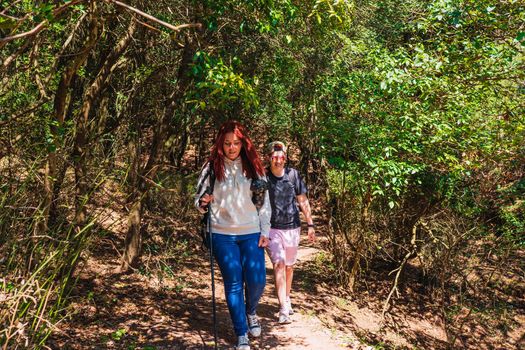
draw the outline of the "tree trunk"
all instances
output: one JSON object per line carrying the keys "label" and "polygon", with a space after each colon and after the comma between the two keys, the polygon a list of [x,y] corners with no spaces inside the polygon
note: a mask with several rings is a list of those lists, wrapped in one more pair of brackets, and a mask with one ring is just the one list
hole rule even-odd
{"label": "tree trunk", "polygon": [[75,56],[65,68],[61,76],[54,99],[54,117],[57,123],[51,130],[54,141],[54,147],[49,152],[44,170],[44,197],[40,207],[41,215],[34,226],[34,235],[45,235],[48,225],[51,208],[55,199],[56,194],[54,190],[57,176],[58,159],[57,152],[61,145],[61,137],[59,133],[59,128],[63,127],[66,113],[66,106],[70,97],[70,88],[72,80],[78,70],[85,62],[91,50],[98,40],[100,26],[95,9],[92,9],[90,30],[84,44],[79,51],[79,54]]}
{"label": "tree trunk", "polygon": [[194,43],[190,41],[187,36],[177,76],[177,88],[171,95],[168,100],[164,113],[157,123],[155,129],[147,163],[142,169],[138,177],[136,187],[132,189],[133,197],[132,208],[129,214],[128,222],[129,224],[128,231],[126,236],[124,252],[122,256],[119,272],[127,272],[130,268],[136,264],[141,253],[141,249],[142,233],[140,229],[142,215],[143,201],[150,187],[149,183],[146,179],[154,178],[158,168],[157,164],[162,155],[164,145],[169,133],[169,124],[174,112],[190,83],[191,79],[187,72],[190,68],[191,61],[196,51]]}
{"label": "tree trunk", "polygon": [[80,111],[77,123],[77,130],[73,158],[75,170],[76,187],[75,206],[75,222],[78,227],[84,226],[86,215],[86,203],[89,195],[90,189],[88,182],[88,176],[87,163],[88,159],[87,154],[89,147],[89,129],[88,127],[90,116],[94,107],[100,99],[101,93],[108,83],[109,77],[116,66],[119,59],[123,54],[131,41],[136,29],[136,21],[132,19],[125,34],[116,45],[108,56],[99,71],[96,78],[86,92],[83,105]]}
{"label": "tree trunk", "polygon": [[122,272],[128,271],[131,266],[136,266],[138,259],[141,255],[142,241],[141,227],[142,209],[142,196],[138,196],[133,202],[130,212],[128,215],[128,231],[126,236],[125,245],[126,249],[122,258],[120,270]]}
{"label": "tree trunk", "polygon": [[365,237],[368,232],[369,214],[369,209],[372,203],[373,198],[369,189],[364,196],[361,211],[360,223],[360,227],[356,231],[356,240],[354,244],[355,250],[351,264],[349,274],[348,287],[351,292],[353,292],[355,284],[356,278],[360,270],[361,266],[362,255],[366,251],[367,245],[366,237]]}

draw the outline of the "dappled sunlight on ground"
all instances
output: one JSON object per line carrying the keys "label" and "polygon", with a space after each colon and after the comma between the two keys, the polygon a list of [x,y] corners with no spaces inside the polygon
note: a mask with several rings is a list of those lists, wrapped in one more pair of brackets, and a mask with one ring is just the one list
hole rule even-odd
{"label": "dappled sunlight on ground", "polygon": [[[146,247],[141,268],[129,274],[115,274],[119,261],[117,247],[123,246],[123,233],[106,232],[92,247],[89,255],[85,256],[78,275],[78,283],[73,292],[69,318],[58,324],[59,330],[51,336],[50,347],[55,349],[213,349],[213,329],[208,255],[198,249],[198,238],[182,233],[170,234],[166,256],[156,255],[151,252],[164,241],[161,236],[150,240],[155,247]],[[374,344],[383,349],[447,349],[448,341],[438,302],[421,292],[421,287],[417,282],[417,267],[410,266],[407,271],[409,276],[400,287],[400,297],[393,300],[393,305],[384,322],[381,318],[383,303],[390,289],[389,267],[372,269],[366,279],[367,284],[358,285],[353,293],[336,286],[332,276],[324,266],[326,256],[322,249],[327,240],[322,235],[317,243],[310,244],[303,235],[296,268],[292,297],[295,313],[291,324],[282,326],[277,323],[278,304],[274,289],[272,267],[267,257],[268,283],[258,311],[263,327],[263,337],[252,340],[252,349],[372,349]],[[523,310],[523,296],[516,295],[516,323],[508,330],[508,340],[493,332],[480,320],[462,325],[466,338],[457,340],[456,344],[468,349],[510,349],[520,340],[525,320],[519,310]],[[218,337],[220,349],[232,349],[235,339],[224,298],[220,274],[216,266]],[[473,343],[475,338],[484,340]]]}

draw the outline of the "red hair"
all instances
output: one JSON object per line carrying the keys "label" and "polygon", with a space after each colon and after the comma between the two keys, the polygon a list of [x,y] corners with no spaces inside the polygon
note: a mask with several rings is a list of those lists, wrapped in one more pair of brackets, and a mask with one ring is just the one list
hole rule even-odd
{"label": "red hair", "polygon": [[224,166],[224,153],[223,146],[226,134],[232,132],[240,139],[242,146],[240,153],[243,172],[245,176],[251,179],[255,179],[259,176],[263,176],[265,173],[264,168],[256,150],[249,136],[245,127],[237,121],[230,120],[222,124],[218,132],[209,160],[213,162],[215,175],[218,181],[224,181],[225,177]]}

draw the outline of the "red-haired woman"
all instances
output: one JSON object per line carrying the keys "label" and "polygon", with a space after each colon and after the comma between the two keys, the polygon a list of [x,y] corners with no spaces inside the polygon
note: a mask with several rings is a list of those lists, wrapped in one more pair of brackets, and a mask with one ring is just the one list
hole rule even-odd
{"label": "red-haired woman", "polygon": [[[207,164],[201,172],[195,197],[195,204],[202,213],[210,202],[210,218],[213,243],[213,254],[219,266],[224,282],[226,299],[235,332],[238,338],[237,349],[249,350],[248,333],[255,338],[261,335],[261,327],[255,312],[266,283],[264,247],[268,245],[271,211],[267,190],[264,192],[265,200],[259,209],[252,201],[252,192],[250,188],[253,181],[264,177],[265,171],[261,161],[244,127],[236,121],[228,121],[221,126]],[[205,190],[210,184],[209,169],[211,163],[216,178],[212,194],[208,194]]]}

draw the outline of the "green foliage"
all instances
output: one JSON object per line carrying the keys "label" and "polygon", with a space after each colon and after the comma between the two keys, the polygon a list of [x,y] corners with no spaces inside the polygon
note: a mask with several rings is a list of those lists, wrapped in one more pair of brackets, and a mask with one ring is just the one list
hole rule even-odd
{"label": "green foliage", "polygon": [[[75,235],[72,228],[57,227],[57,232],[50,231],[46,239],[36,240],[23,230],[32,230],[35,223],[31,222],[33,218],[27,218],[20,215],[17,211],[17,206],[24,201],[30,200],[26,197],[26,189],[34,185],[34,173],[29,169],[25,183],[19,187],[19,192],[7,197],[8,188],[3,188],[0,194],[0,222],[6,224],[19,235],[25,232],[25,238],[19,238],[19,243],[15,242],[13,235],[2,235],[0,267],[3,277],[0,281],[0,294],[4,300],[0,310],[0,325],[2,329],[0,336],[0,341],[6,345],[19,343],[34,344],[38,347],[43,345],[52,332],[52,325],[65,317],[64,310],[68,303],[68,296],[71,290],[72,278],[70,271],[75,265],[86,242],[85,232],[89,228],[83,228]],[[29,258],[29,271],[25,271],[24,265]],[[7,228],[0,226],[1,232],[8,232]]]}
{"label": "green foliage", "polygon": [[353,9],[355,5],[354,1],[346,0],[317,0],[314,5],[312,11],[309,16],[313,16],[316,20],[319,25],[323,24],[323,21],[330,20],[335,20],[336,24],[351,23]]}
{"label": "green foliage", "polygon": [[498,230],[502,236],[514,245],[518,247],[525,247],[525,179],[525,178],[521,178],[510,185],[499,189],[500,199],[501,206],[499,210],[499,216],[501,217],[502,223]]}
{"label": "green foliage", "polygon": [[[464,278],[455,268],[473,242],[491,241],[499,257],[505,259],[509,250],[523,249],[523,200],[525,196],[520,186],[523,176],[525,107],[522,88],[525,71],[523,47],[518,39],[520,30],[515,21],[523,20],[524,10],[516,3],[497,4],[469,1],[410,2],[405,5],[383,0],[378,6],[356,8],[357,16],[365,19],[366,27],[356,27],[350,35],[338,33],[340,46],[324,73],[317,76],[312,88],[316,101],[319,153],[330,166],[326,173],[333,214],[331,244],[338,280],[352,288],[362,267],[379,258],[400,263],[407,252],[415,251],[429,284],[442,286]],[[469,252],[471,258],[482,260],[484,256]],[[441,293],[451,295],[455,293],[442,289]]]}
{"label": "green foliage", "polygon": [[0,17],[0,30],[11,29],[13,29],[14,28],[16,24],[15,20],[8,18]]}
{"label": "green foliage", "polygon": [[[516,132],[504,137],[499,133],[509,125],[501,116],[523,108],[519,101],[519,80],[505,73],[517,71],[522,64],[523,55],[504,42],[495,43],[487,32],[472,34],[469,28],[492,22],[496,9],[480,10],[479,3],[465,2],[461,12],[449,2],[434,2],[427,9],[432,16],[423,16],[399,30],[411,30],[422,36],[434,32],[434,38],[418,43],[409,43],[395,49],[383,49],[376,44],[363,45],[359,42],[348,41],[348,47],[334,64],[334,74],[328,77],[323,88],[327,108],[338,109],[328,115],[323,128],[323,152],[334,166],[345,167],[345,161],[354,163],[352,167],[376,195],[391,194],[397,196],[409,188],[422,185],[420,177],[414,175],[429,170],[439,177],[446,173],[466,179],[507,140],[515,138]],[[361,57],[361,68],[345,74],[356,55]],[[515,15],[518,9],[514,8],[499,15]],[[523,123],[518,114],[512,113],[516,122]],[[463,13],[476,14],[468,17]]]}
{"label": "green foliage", "polygon": [[244,79],[242,73],[236,73],[233,66],[239,66],[240,62],[237,57],[233,57],[230,65],[225,64],[221,57],[213,57],[201,51],[196,53],[191,71],[195,81],[195,89],[187,103],[192,104],[195,110],[206,110],[207,106],[211,108],[225,111],[236,108],[240,105],[246,108],[257,107],[258,101],[253,88],[250,83]]}
{"label": "green foliage", "polygon": [[[64,316],[71,271],[87,242],[86,231],[71,224],[78,211],[72,203],[83,179],[78,164],[82,158],[87,190],[78,202],[92,214],[106,208],[97,199],[106,199],[108,193],[130,189],[120,199],[124,208],[140,194],[145,215],[154,215],[159,234],[149,236],[143,251],[159,258],[137,269],[147,276],[175,278],[177,270],[190,255],[192,246],[187,240],[157,239],[190,231],[194,217],[191,200],[196,169],[207,155],[216,124],[229,117],[246,122],[256,143],[278,138],[291,143],[291,158],[298,163],[315,199],[328,202],[330,255],[321,256],[316,264],[349,285],[355,282],[365,261],[384,259],[397,262],[414,249],[426,278],[442,286],[462,279],[455,266],[461,266],[463,254],[482,259],[467,248],[488,241],[500,259],[523,247],[525,227],[525,97],[525,12],[520,1],[458,0],[304,1],[228,0],[143,2],[142,10],[174,25],[197,22],[203,24],[203,29],[186,28],[177,33],[144,19],[130,45],[111,68],[86,120],[79,113],[109,53],[124,35],[131,16],[108,3],[77,4],[55,19],[52,12],[69,1],[0,1],[6,16],[0,16],[0,36],[28,32],[41,22],[47,22],[44,32],[4,44],[2,57],[13,57],[0,72],[0,177],[8,179],[0,184],[0,246],[3,281],[1,292],[18,299],[20,290],[36,296],[5,313],[0,305],[1,322],[14,315],[29,326],[32,344],[45,343],[51,328],[39,321],[44,315],[50,325]],[[86,62],[78,67],[65,91],[65,121],[55,116],[59,84],[70,63],[82,53],[91,27],[97,20],[104,23]],[[43,235],[52,239],[33,244],[29,238],[38,224],[51,219]],[[33,280],[27,287],[14,277],[20,272]],[[174,289],[181,293],[190,282],[180,277]],[[119,328],[110,337],[119,342],[127,333]],[[43,203],[50,192],[54,211]],[[108,179],[116,187],[107,190],[102,184]],[[35,266],[28,266],[25,258],[35,256]],[[48,167],[57,166],[52,176],[46,177]],[[180,64],[190,57],[190,70]],[[86,145],[76,144],[85,135]],[[100,227],[101,234],[112,230]]]}
{"label": "green foliage", "polygon": [[127,331],[126,329],[122,328],[121,328],[111,334],[111,338],[116,341],[120,341],[123,337],[124,336],[126,335]]}

